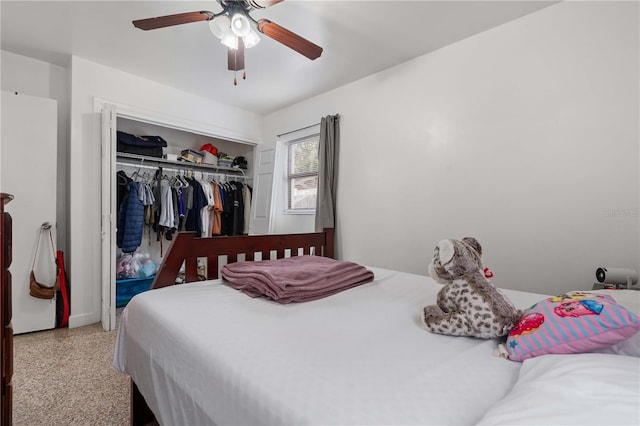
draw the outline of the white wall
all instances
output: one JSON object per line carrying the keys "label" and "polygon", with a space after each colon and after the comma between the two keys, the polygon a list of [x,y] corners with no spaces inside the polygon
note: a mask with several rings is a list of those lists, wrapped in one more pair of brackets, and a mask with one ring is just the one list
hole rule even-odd
{"label": "white wall", "polygon": [[337,206],[337,248],[339,257],[375,266],[425,274],[435,245],[440,239],[476,236],[484,247],[484,263],[493,269],[497,286],[548,293],[591,288],[597,265],[624,266],[640,270],[639,227],[639,13],[637,2],[563,2],[265,117],[264,141],[274,141],[277,134],[317,122],[322,115],[341,114],[341,138]]}
{"label": "white wall", "polygon": [[70,182],[70,217],[73,224],[70,243],[71,256],[70,273],[72,296],[71,316],[69,322],[70,328],[100,321],[101,298],[100,273],[101,256],[100,155],[100,115],[94,108],[94,97],[124,106],[129,110],[143,111],[146,117],[155,117],[232,140],[242,140],[259,144],[263,117],[239,109],[233,108],[77,57],[73,57],[71,67],[71,115]]}
{"label": "white wall", "polygon": [[[56,215],[57,227],[57,248],[66,253],[68,234],[68,159],[69,137],[69,69],[6,51],[0,51],[0,60],[1,90],[15,92],[56,100],[58,113],[57,128],[58,149],[57,158],[57,211]],[[25,150],[37,148],[38,141],[25,141]],[[33,178],[37,180],[43,177],[34,174]]]}

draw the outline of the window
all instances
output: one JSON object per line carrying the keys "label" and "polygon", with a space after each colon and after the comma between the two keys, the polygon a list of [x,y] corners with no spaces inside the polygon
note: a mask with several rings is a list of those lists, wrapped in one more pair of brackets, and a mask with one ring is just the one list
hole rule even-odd
{"label": "window", "polygon": [[318,157],[319,133],[311,136],[289,142],[287,151],[288,155],[287,178],[288,196],[287,209],[290,211],[315,211],[318,180]]}

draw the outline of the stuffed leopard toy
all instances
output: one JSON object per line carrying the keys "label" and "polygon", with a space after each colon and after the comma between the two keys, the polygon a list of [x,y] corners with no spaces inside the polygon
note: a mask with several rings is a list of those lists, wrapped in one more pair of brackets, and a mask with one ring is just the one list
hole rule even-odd
{"label": "stuffed leopard toy", "polygon": [[462,241],[449,239],[440,241],[435,249],[432,262],[429,266],[429,275],[444,286],[437,295],[437,305],[426,306],[423,310],[422,320],[425,326],[430,332],[456,336],[469,336],[488,339],[506,335],[518,319],[518,311],[507,297],[494,287],[485,275],[481,262],[482,247],[474,237],[466,237]]}

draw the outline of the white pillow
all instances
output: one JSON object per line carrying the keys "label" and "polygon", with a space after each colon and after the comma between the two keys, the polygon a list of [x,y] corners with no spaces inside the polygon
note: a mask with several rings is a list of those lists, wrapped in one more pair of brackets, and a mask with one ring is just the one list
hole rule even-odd
{"label": "white pillow", "polygon": [[478,424],[485,425],[640,425],[640,358],[626,356],[595,353],[567,355],[545,355],[528,359],[524,361],[517,381],[512,390],[500,401],[488,410]]}

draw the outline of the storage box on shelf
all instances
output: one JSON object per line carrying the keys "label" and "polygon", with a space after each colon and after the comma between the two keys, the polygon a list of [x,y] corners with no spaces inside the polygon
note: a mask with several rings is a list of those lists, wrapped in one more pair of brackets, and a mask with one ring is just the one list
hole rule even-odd
{"label": "storage box on shelf", "polygon": [[186,149],[181,151],[181,158],[185,161],[197,163],[202,163],[204,156],[204,154],[198,151],[196,151],[192,149]]}
{"label": "storage box on shelf", "polygon": [[231,168],[233,160],[231,159],[218,159],[218,166],[223,167]]}
{"label": "storage box on shelf", "polygon": [[150,277],[120,279],[116,280],[116,307],[119,308],[126,306],[133,296],[148,290],[151,288],[155,275]]}

